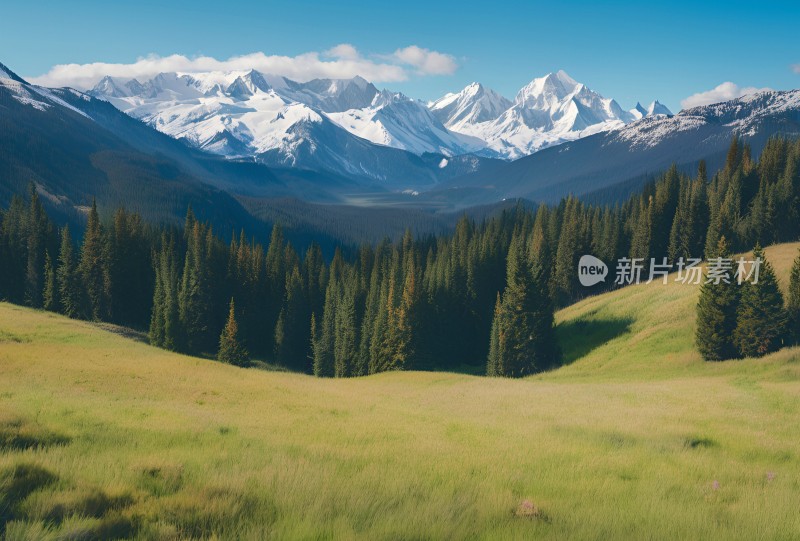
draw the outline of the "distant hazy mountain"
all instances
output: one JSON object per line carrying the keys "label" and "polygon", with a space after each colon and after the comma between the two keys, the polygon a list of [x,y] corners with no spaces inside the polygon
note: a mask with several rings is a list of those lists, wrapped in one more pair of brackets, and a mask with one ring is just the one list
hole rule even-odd
{"label": "distant hazy mountain", "polygon": [[750,145],[754,153],[759,153],[768,138],[775,135],[800,136],[800,90],[761,92],[726,102],[685,110],[673,116],[659,113],[658,103],[650,107],[649,116],[619,129],[611,130],[542,150],[530,156],[448,181],[427,196],[432,198],[444,197],[458,206],[466,206],[508,198],[522,197],[537,201],[556,202],[565,195],[591,196],[608,201],[618,200],[631,191],[637,189],[647,180],[674,164],[687,171],[694,172],[700,160],[707,160],[710,172],[722,165],[726,151],[734,135],[744,138]]}

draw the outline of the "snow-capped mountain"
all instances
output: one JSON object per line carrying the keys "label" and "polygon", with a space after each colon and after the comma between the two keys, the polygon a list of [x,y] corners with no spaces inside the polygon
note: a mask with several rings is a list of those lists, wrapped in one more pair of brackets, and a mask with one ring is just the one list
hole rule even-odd
{"label": "snow-capped mountain", "polygon": [[370,106],[379,91],[373,84],[358,76],[351,79],[317,79],[304,83],[300,83],[281,77],[269,77],[270,83],[278,94],[289,100],[305,104],[322,112],[329,113],[341,112],[353,109],[362,109]]}
{"label": "snow-capped mountain", "polygon": [[624,111],[615,100],[606,98],[573,79],[562,70],[533,80],[519,91],[513,103],[494,92],[476,84],[472,84],[458,94],[450,94],[430,104],[431,110],[445,120],[445,125],[452,130],[484,140],[489,149],[506,158],[514,159],[531,154],[543,148],[596,133],[616,129],[641,118],[654,114],[671,114],[666,107],[655,101],[647,111],[640,104],[632,111]]}
{"label": "snow-capped mountain", "polygon": [[[519,91],[513,102],[478,83],[471,84],[458,93],[449,94],[427,105],[398,93],[378,89],[361,77],[350,79],[318,79],[303,83],[251,70],[244,71],[193,73],[163,73],[145,82],[104,77],[90,92],[161,131],[204,150],[228,157],[282,156],[279,163],[299,167],[310,166],[297,159],[296,150],[303,142],[297,133],[311,133],[297,123],[331,122],[352,135],[375,144],[400,149],[419,155],[434,153],[449,157],[466,154],[496,158],[515,159],[559,143],[614,129],[648,116],[672,113],[656,100],[646,109],[639,104],[630,111],[625,111],[612,99],[607,99],[560,71],[535,79]],[[307,141],[312,149],[325,148],[325,140]]]}
{"label": "snow-capped mountain", "polygon": [[456,133],[447,129],[425,105],[402,94],[384,90],[377,94],[369,106],[361,109],[352,109],[342,112],[328,114],[329,118],[351,133],[374,143],[410,151],[417,154],[428,153],[436,153],[448,156],[464,154],[482,150],[486,145],[480,139]]}
{"label": "snow-capped mountain", "polygon": [[638,102],[634,108],[629,111],[629,112],[636,121],[649,116],[660,115],[672,116],[672,112],[667,107],[656,100],[654,101],[646,108]]}
{"label": "snow-capped mountain", "polygon": [[[284,166],[309,168],[319,164],[307,162],[316,153],[333,156],[343,153],[330,146],[335,142],[346,145],[347,134],[375,144],[403,150],[416,154],[435,153],[450,157],[484,149],[485,145],[481,140],[453,132],[444,127],[422,103],[399,94],[378,90],[361,77],[344,80],[321,79],[300,83],[278,76],[270,76],[251,71],[194,73],[163,73],[144,83],[134,80],[122,81],[106,77],[92,89],[91,94],[109,101],[121,110],[161,131],[203,150],[228,157],[269,157],[269,163]],[[353,173],[349,169],[363,167],[357,162],[338,165],[336,172]],[[382,172],[373,172],[370,176],[379,179],[385,176]],[[364,146],[353,142],[348,148]],[[326,126],[316,130],[314,124]],[[324,131],[326,139],[319,138]]]}
{"label": "snow-capped mountain", "polygon": [[463,131],[464,126],[486,122],[496,119],[506,110],[512,106],[512,102],[491,89],[485,87],[479,83],[472,83],[458,93],[450,93],[439,99],[427,105],[436,118],[448,128],[458,132]]}
{"label": "snow-capped mountain", "polygon": [[706,160],[709,172],[724,166],[725,157],[733,135],[745,139],[756,156],[771,136],[800,137],[800,90],[787,91],[766,91],[715,104],[684,110],[673,116],[659,113],[658,103],[650,106],[647,117],[616,130],[607,131],[549,148],[515,161],[447,181],[438,190],[463,206],[468,206],[517,197],[553,203],[565,195],[588,196],[600,201],[613,202],[638,189],[657,172],[667,170],[673,163],[688,174],[695,174],[699,160]]}

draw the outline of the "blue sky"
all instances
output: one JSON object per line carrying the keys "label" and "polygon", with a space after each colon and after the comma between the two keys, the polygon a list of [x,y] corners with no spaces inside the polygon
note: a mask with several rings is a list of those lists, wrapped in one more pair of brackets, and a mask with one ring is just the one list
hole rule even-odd
{"label": "blue sky", "polygon": [[[419,98],[432,99],[477,80],[509,97],[532,78],[559,69],[626,107],[657,98],[676,112],[685,97],[712,89],[728,81],[735,85],[719,92],[736,92],[736,87],[800,88],[800,73],[792,67],[800,63],[800,3],[775,1],[758,6],[745,2],[675,2],[668,4],[621,2],[452,2],[409,0],[402,2],[311,2],[303,1],[215,2],[198,0],[171,2],[169,6],[148,0],[125,6],[112,1],[7,2],[0,23],[0,61],[23,76],[41,76],[60,64],[116,63],[130,64],[147,55],[207,56],[220,60],[256,52],[291,57],[317,52],[323,62],[332,59],[322,53],[342,43],[354,46],[363,65],[394,66],[403,73],[376,84]],[[431,70],[393,53],[411,46],[444,54],[444,64],[433,62]]]}

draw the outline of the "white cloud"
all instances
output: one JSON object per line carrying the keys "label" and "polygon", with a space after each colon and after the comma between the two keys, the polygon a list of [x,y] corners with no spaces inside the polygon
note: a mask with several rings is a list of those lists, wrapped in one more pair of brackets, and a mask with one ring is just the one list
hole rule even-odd
{"label": "white cloud", "polygon": [[448,75],[454,73],[458,66],[456,61],[453,56],[413,45],[405,48],[396,50],[390,57],[404,64],[409,65],[417,69],[418,73],[428,75]]}
{"label": "white cloud", "polygon": [[792,70],[796,73],[800,74],[800,64],[795,64],[792,66]]}
{"label": "white cloud", "polygon": [[177,54],[166,56],[151,55],[139,58],[133,63],[110,63],[66,64],[56,65],[43,75],[26,78],[37,85],[56,87],[68,86],[83,89],[91,88],[105,75],[123,78],[136,78],[143,81],[163,72],[186,72],[223,71],[255,69],[264,73],[280,75],[302,82],[317,78],[351,78],[357,75],[376,83],[387,83],[407,80],[411,74],[422,75],[452,74],[458,67],[452,56],[414,46],[399,49],[393,55],[365,57],[351,44],[340,44],[322,53],[310,52],[294,56],[267,55],[263,51],[221,60],[207,56],[189,57]]}
{"label": "white cloud", "polygon": [[360,54],[354,46],[350,44],[342,43],[330,49],[324,53],[327,57],[344,59],[351,60],[355,60],[359,58]]}
{"label": "white cloud", "polygon": [[770,88],[740,87],[732,82],[725,82],[712,89],[707,91],[694,94],[681,101],[681,105],[684,109],[731,100],[745,95],[768,90],[772,90]]}

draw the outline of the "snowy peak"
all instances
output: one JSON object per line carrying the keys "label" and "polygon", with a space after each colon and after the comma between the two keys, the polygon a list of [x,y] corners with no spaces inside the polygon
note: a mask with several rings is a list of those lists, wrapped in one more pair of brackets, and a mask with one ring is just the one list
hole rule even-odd
{"label": "snowy peak", "polygon": [[571,94],[577,91],[579,86],[584,86],[571,78],[563,69],[557,72],[548,74],[543,77],[537,78],[532,81],[520,90],[515,98],[515,103],[518,104],[541,109],[555,102],[563,100]]}
{"label": "snowy peak", "polygon": [[129,97],[141,94],[145,88],[135,79],[127,80],[106,76],[91,90],[92,94],[100,96],[119,98]]}
{"label": "snowy peak", "polygon": [[357,76],[351,79],[317,79],[303,83],[299,83],[283,78],[280,85],[274,85],[277,93],[293,101],[299,102],[329,113],[365,108],[370,106],[378,92],[376,87],[361,77]]}
{"label": "snowy peak", "polygon": [[224,93],[236,99],[246,99],[260,92],[269,92],[272,88],[261,73],[255,70],[251,70],[245,74],[237,76],[233,82],[225,88]]}
{"label": "snowy peak", "polygon": [[658,115],[662,114],[672,116],[672,113],[666,106],[655,100],[649,106],[647,110],[647,116]]}
{"label": "snowy peak", "polygon": [[383,90],[375,95],[369,107],[328,114],[329,118],[351,133],[377,144],[398,148],[419,154],[428,153],[437,153],[449,156],[468,153],[485,148],[483,141],[449,131],[424,104],[400,93]]}
{"label": "snowy peak", "polygon": [[0,62],[0,79],[9,79],[21,84],[28,84],[26,81],[17,75],[3,64]]}
{"label": "snowy peak", "polygon": [[672,116],[673,114],[667,107],[656,100],[650,103],[650,105],[646,108],[637,102],[636,106],[628,112],[631,116],[633,120],[639,120],[650,116],[663,115]]}
{"label": "snowy peak", "polygon": [[624,111],[614,99],[607,98],[574,79],[561,69],[534,79],[518,91],[512,103],[475,82],[460,92],[449,94],[429,104],[430,111],[451,130],[486,141],[488,151],[509,159],[515,159],[553,145],[577,139],[600,132],[619,128],[631,122],[653,115],[671,115],[670,111],[656,100],[647,109],[639,103],[629,111]]}
{"label": "snowy peak", "polygon": [[497,118],[512,105],[512,102],[491,89],[485,87],[479,83],[472,83],[458,93],[451,93],[429,104],[429,108],[436,118],[447,127],[457,131],[466,124],[474,124],[493,120]]}

